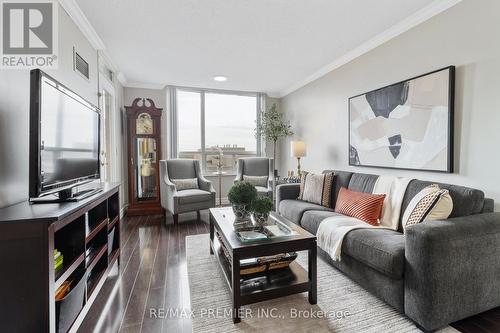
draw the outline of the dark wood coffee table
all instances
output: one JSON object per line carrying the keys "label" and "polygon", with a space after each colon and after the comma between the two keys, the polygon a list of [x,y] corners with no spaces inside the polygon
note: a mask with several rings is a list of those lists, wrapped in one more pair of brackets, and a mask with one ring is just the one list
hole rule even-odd
{"label": "dark wood coffee table", "polygon": [[[215,255],[232,294],[233,308],[232,314],[234,323],[240,322],[240,307],[245,305],[298,293],[308,292],[309,304],[317,304],[317,273],[316,260],[317,254],[316,237],[300,227],[275,213],[271,213],[273,217],[296,232],[298,234],[277,239],[271,239],[249,242],[244,242],[239,239],[234,230],[234,215],[231,207],[210,208],[210,253]],[[308,267],[307,271],[295,261],[291,263],[286,273],[289,274],[287,279],[280,279],[279,276],[284,274],[283,269],[260,274],[266,275],[265,283],[241,288],[240,265],[240,260],[303,250],[308,250]],[[229,258],[219,252],[221,245],[218,237],[214,237],[216,231],[229,253]]]}

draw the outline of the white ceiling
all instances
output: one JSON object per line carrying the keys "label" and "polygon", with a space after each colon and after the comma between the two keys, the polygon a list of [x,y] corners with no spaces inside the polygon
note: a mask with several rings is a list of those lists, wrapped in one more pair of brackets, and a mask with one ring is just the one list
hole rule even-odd
{"label": "white ceiling", "polygon": [[[263,91],[275,96],[282,96],[345,62],[408,29],[458,1],[446,0],[240,0],[76,0],[78,5],[104,43],[107,55],[132,85],[161,84],[249,91]],[[212,78],[216,75],[228,76],[227,82],[215,82]]]}

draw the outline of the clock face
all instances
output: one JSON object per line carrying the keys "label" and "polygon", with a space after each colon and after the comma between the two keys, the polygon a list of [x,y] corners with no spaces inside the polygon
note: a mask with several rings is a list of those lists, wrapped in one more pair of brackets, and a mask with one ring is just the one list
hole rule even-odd
{"label": "clock face", "polygon": [[146,113],[141,113],[138,117],[136,121],[136,134],[154,134],[153,131],[153,120],[150,115]]}

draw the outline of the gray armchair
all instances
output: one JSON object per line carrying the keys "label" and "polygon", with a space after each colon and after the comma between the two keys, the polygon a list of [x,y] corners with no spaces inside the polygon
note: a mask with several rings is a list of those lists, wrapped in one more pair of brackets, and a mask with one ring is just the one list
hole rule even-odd
{"label": "gray armchair", "polygon": [[[160,160],[160,178],[161,204],[163,208],[173,214],[174,222],[176,225],[178,222],[178,214],[181,213],[196,211],[199,219],[201,215],[199,211],[210,208],[215,207],[215,191],[210,181],[202,176],[199,160],[183,159],[172,159],[170,160]],[[197,184],[199,188],[178,190],[176,185],[174,184],[176,180],[194,179],[197,178]]]}
{"label": "gray armchair", "polygon": [[274,166],[273,159],[262,157],[252,157],[248,158],[242,158],[238,159],[237,168],[237,174],[234,182],[244,180],[244,176],[250,176],[267,177],[266,186],[256,186],[259,195],[264,195],[272,197],[273,191],[274,171]]}

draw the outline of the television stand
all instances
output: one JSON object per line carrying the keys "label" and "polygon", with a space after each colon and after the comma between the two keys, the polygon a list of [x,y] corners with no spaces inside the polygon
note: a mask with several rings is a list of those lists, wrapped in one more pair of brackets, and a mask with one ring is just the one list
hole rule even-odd
{"label": "television stand", "polygon": [[[4,270],[0,277],[0,332],[72,333],[77,331],[80,325],[96,300],[100,304],[108,302],[109,290],[101,292],[109,275],[111,284],[119,278],[120,244],[120,210],[119,183],[101,183],[101,192],[78,202],[69,202],[40,205],[30,205],[27,201],[0,209],[0,266]],[[70,289],[64,298],[56,299],[57,291],[64,289],[68,284]],[[62,259],[56,267],[56,249]]]}
{"label": "television stand", "polygon": [[96,187],[98,188],[93,188],[84,190],[77,192],[73,192],[71,188],[67,189],[57,192],[57,194],[53,194],[53,196],[49,196],[37,198],[30,198],[30,203],[37,204],[52,203],[73,202],[77,202],[84,199],[94,195],[104,190],[100,187]]}

